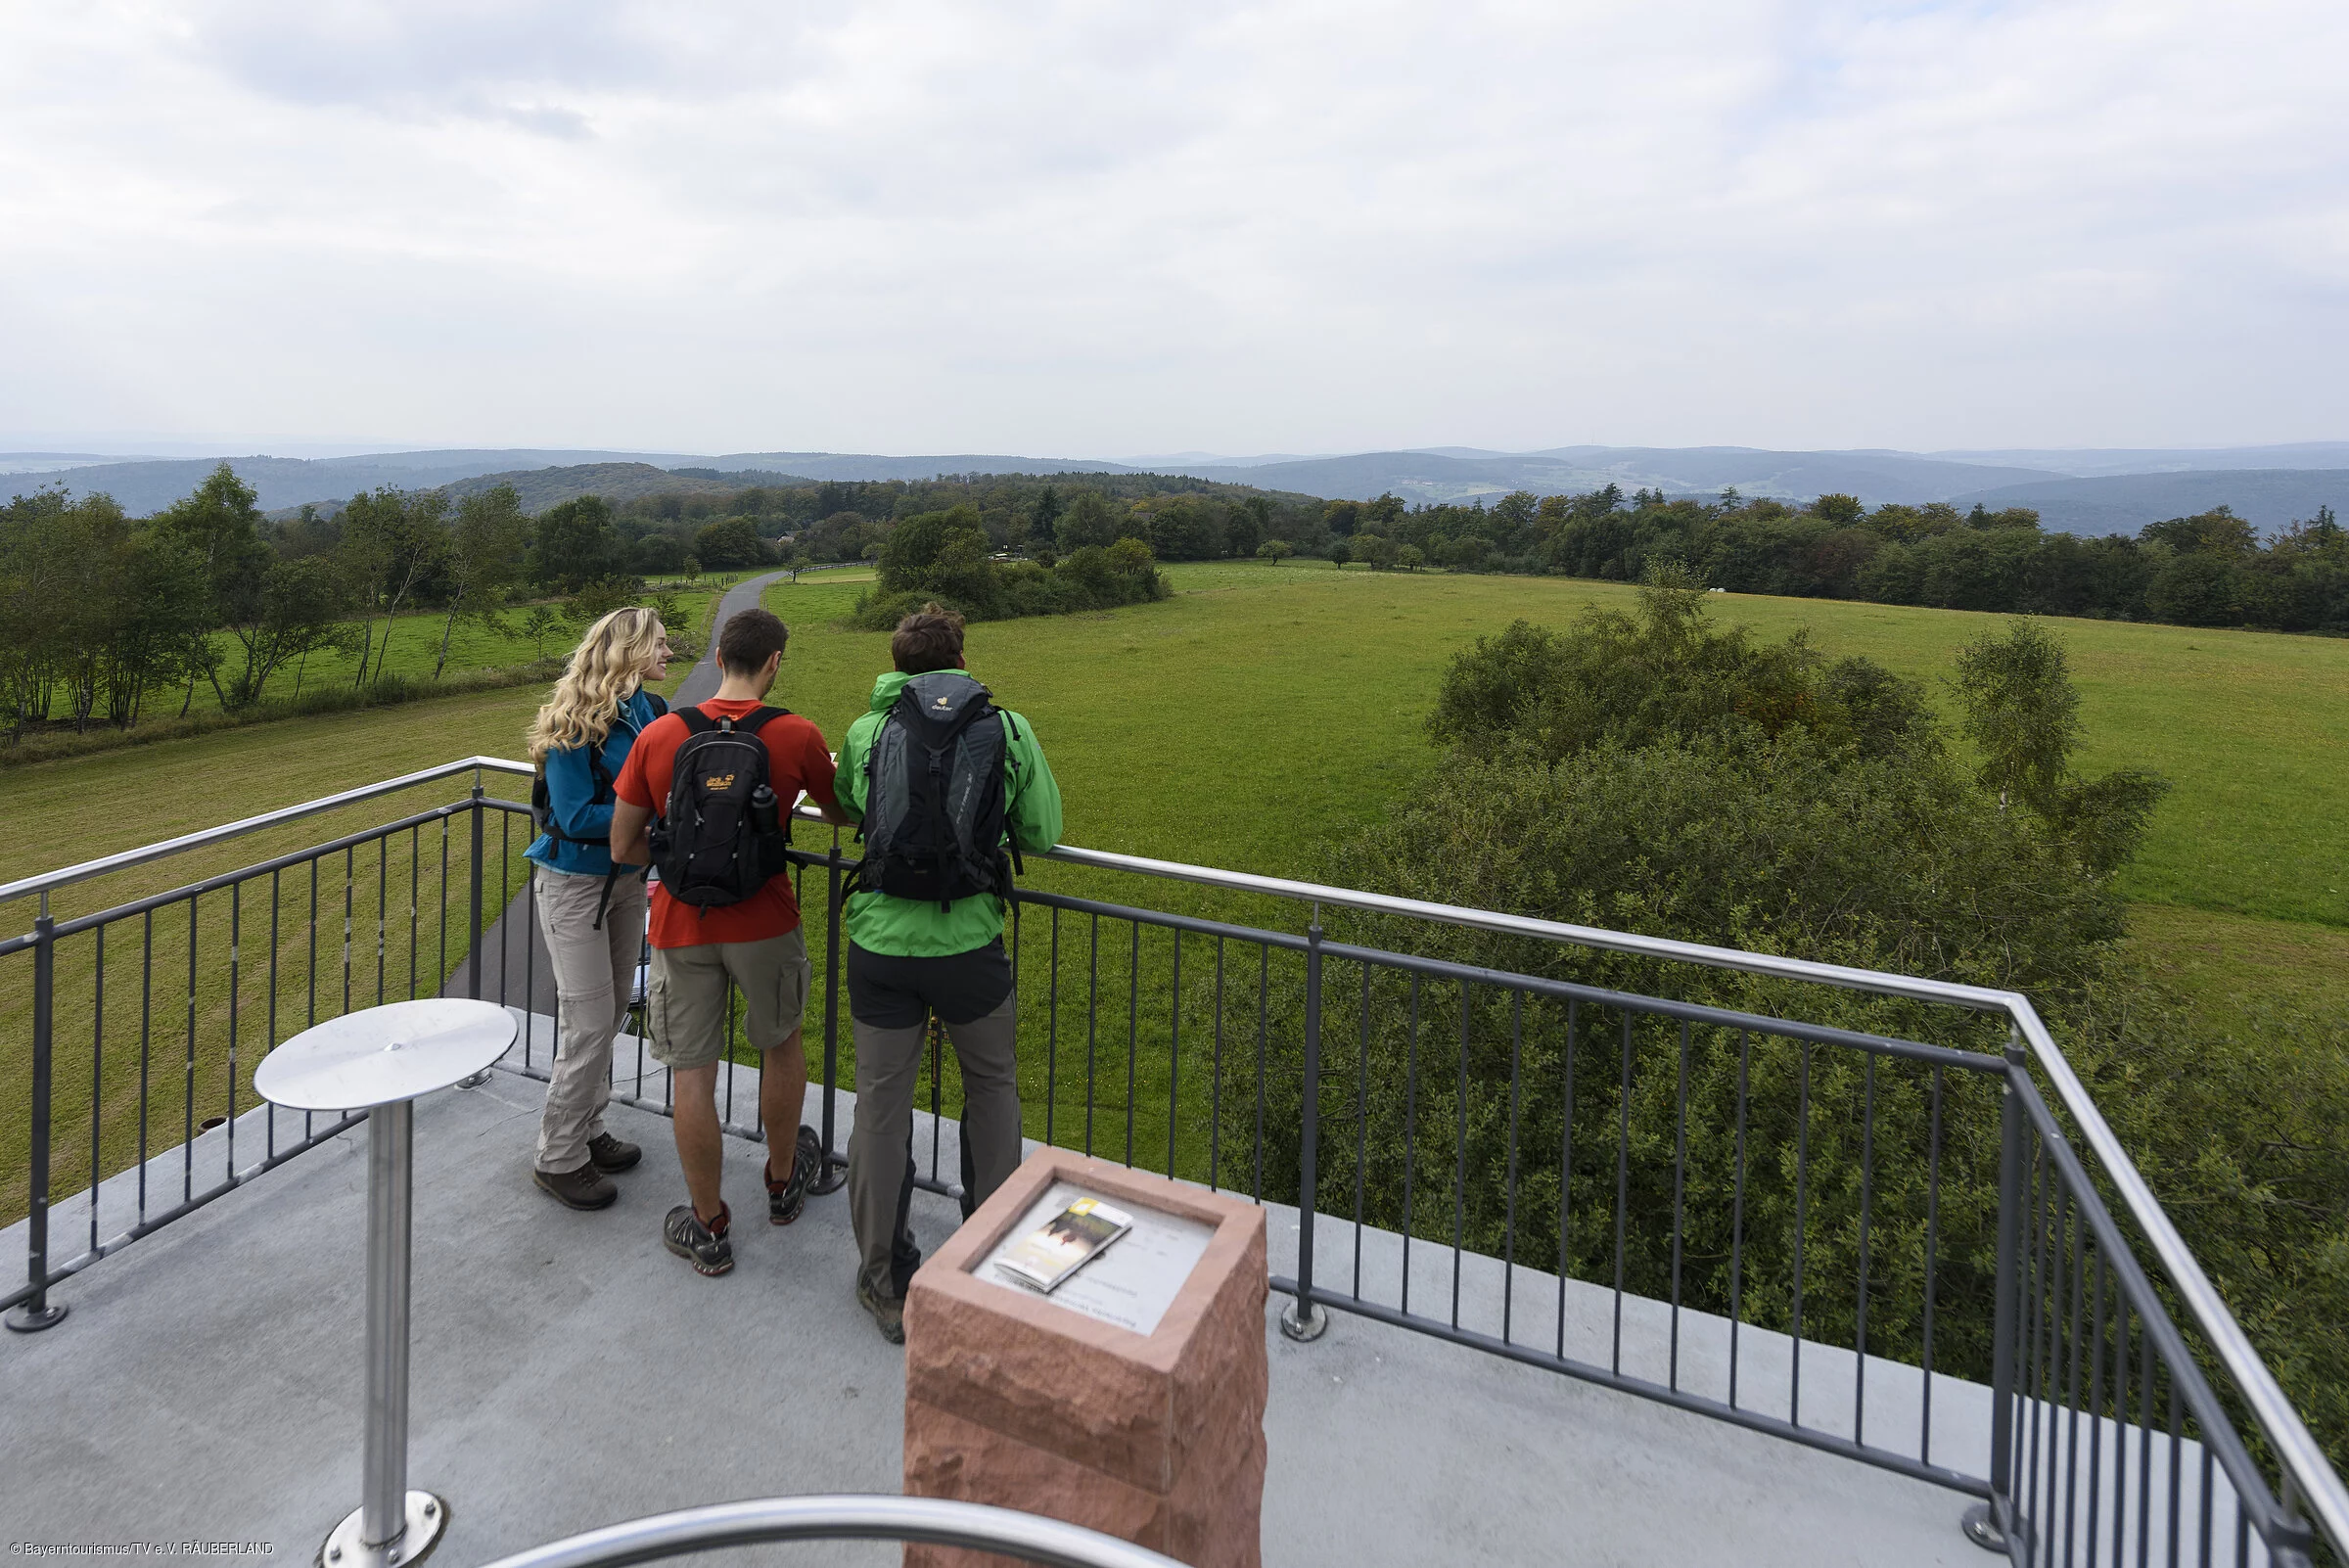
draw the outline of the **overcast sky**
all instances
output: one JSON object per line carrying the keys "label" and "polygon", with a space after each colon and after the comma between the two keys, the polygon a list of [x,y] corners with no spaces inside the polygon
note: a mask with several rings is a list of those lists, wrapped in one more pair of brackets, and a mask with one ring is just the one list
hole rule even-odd
{"label": "overcast sky", "polygon": [[713,3],[0,0],[0,444],[145,439],[568,446],[1104,455],[1589,442],[1909,447],[2252,442],[2349,438],[2349,7],[2338,0],[2033,0],[2029,3],[1220,4]]}

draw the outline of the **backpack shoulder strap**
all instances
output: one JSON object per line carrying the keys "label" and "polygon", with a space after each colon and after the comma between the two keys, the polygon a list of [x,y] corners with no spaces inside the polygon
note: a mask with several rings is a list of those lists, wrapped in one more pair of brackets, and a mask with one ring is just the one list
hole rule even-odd
{"label": "backpack shoulder strap", "polygon": [[789,715],[792,711],[780,707],[760,706],[737,721],[737,730],[744,733],[756,734],[761,731],[766,724],[779,717]]}
{"label": "backpack shoulder strap", "polygon": [[656,719],[671,712],[670,706],[661,694],[644,689],[643,693],[651,707]]}
{"label": "backpack shoulder strap", "polygon": [[715,723],[699,706],[690,706],[673,711],[686,727],[689,736],[707,733],[717,728]]}

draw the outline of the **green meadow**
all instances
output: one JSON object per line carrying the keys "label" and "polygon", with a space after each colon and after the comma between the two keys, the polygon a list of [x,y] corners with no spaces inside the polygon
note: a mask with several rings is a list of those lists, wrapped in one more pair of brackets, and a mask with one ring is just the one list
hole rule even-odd
{"label": "green meadow", "polygon": [[[1372,818],[1437,761],[1421,726],[1451,656],[1516,618],[1562,624],[1587,605],[1626,604],[1633,589],[1584,580],[1337,571],[1316,562],[1172,567],[1174,599],[1097,615],[979,624],[969,633],[970,668],[1036,725],[1064,790],[1070,844],[1214,866],[1311,877],[1325,845]],[[2175,783],[2131,878],[2137,948],[2183,990],[2215,1012],[2261,994],[2330,1007],[2349,1003],[2349,641],[2064,621],[2085,706],[2088,766],[2148,765]],[[0,771],[0,803],[33,845],[26,870],[75,862],[473,754],[517,758],[540,691],[520,687],[256,726]],[[308,875],[276,889],[281,991],[340,1010],[344,904],[352,911],[353,1005],[433,987],[462,951],[468,835],[433,824],[326,867],[312,962]],[[108,1040],[160,1005],[159,1036],[200,1067],[149,1086],[157,1125],[177,1127],[227,1108],[229,1031],[239,1030],[238,1104],[268,1023],[257,957],[264,884],[207,898],[194,934],[207,959],[189,997],[184,906],[160,919],[155,972],[184,977],[170,994],[135,971],[135,934],[118,930],[106,957]],[[775,700],[813,718],[837,746],[888,660],[886,635],[839,630],[863,575],[825,575],[770,587],[765,601],[795,628]],[[1713,614],[1773,638],[1803,628],[1829,653],[1864,653],[1926,682],[1939,699],[1955,648],[2000,623],[1996,617],[1859,604],[1720,595]],[[460,799],[466,783],[455,779],[64,891],[53,902],[60,919],[115,904]],[[135,1100],[124,1085],[133,1064],[116,1046],[95,1078],[87,1061],[98,961],[87,936],[60,950],[59,1103],[84,1119],[95,1092],[107,1170]],[[1273,900],[1217,897],[1163,881],[1032,864],[1033,886],[1296,931],[1304,911]],[[0,1083],[23,1084],[29,1047],[29,963],[0,959]],[[23,1212],[24,1126],[21,1096],[0,1119],[0,1217]],[[517,885],[522,828],[493,826],[484,853],[497,894]],[[251,952],[233,998],[212,960],[228,950],[235,920]],[[61,1125],[60,1171],[88,1170],[90,1151]],[[1103,1007],[1123,1012],[1121,963],[1105,956]],[[454,945],[439,943],[443,853]],[[1164,938],[1150,935],[1141,969],[1165,971]],[[1157,1095],[1161,1076],[1146,1060],[1137,1097]],[[490,778],[490,794],[521,798],[521,780]],[[33,908],[19,902],[7,930],[28,930]],[[425,956],[407,973],[410,923]]]}

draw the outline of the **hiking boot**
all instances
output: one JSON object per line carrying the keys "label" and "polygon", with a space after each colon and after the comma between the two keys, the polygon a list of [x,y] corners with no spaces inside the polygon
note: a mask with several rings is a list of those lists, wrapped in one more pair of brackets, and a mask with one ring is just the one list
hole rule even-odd
{"label": "hiking boot", "polygon": [[590,1161],[595,1170],[610,1175],[629,1170],[640,1162],[643,1153],[640,1146],[604,1131],[591,1138],[587,1145]]}
{"label": "hiking boot", "polygon": [[534,1183],[570,1209],[584,1211],[602,1210],[613,1204],[619,1195],[617,1186],[597,1170],[592,1161],[568,1174],[533,1170]]}
{"label": "hiking boot", "polygon": [[894,1345],[903,1345],[903,1299],[881,1296],[859,1275],[856,1286],[857,1304],[873,1317],[884,1339]]}
{"label": "hiking boot", "polygon": [[803,1213],[808,1188],[823,1166],[823,1152],[813,1129],[802,1125],[796,1133],[794,1166],[788,1177],[780,1180],[773,1176],[770,1158],[764,1172],[771,1223],[777,1225],[791,1224]]}
{"label": "hiking boot", "polygon": [[699,1274],[716,1276],[730,1271],[733,1266],[733,1256],[727,1233],[730,1227],[730,1213],[723,1203],[714,1226],[703,1224],[689,1202],[668,1211],[664,1226],[664,1239],[667,1250],[688,1260]]}

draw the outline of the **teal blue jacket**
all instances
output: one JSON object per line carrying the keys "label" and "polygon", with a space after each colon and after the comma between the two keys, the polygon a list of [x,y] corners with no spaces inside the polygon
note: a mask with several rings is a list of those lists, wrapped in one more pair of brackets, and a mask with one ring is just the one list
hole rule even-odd
{"label": "teal blue jacket", "polygon": [[548,752],[542,764],[547,784],[549,820],[565,837],[541,833],[526,852],[529,858],[553,870],[602,877],[612,871],[609,843],[614,801],[609,786],[616,781],[640,731],[662,712],[651,695],[640,689],[627,699],[598,751],[606,785],[603,800],[597,802],[588,747]]}

